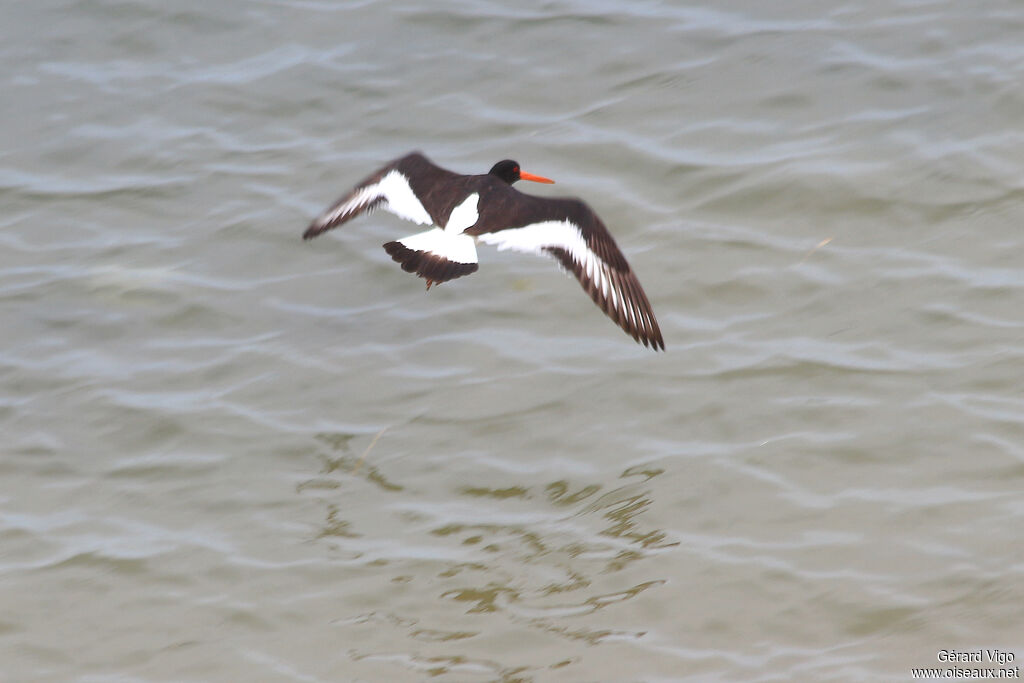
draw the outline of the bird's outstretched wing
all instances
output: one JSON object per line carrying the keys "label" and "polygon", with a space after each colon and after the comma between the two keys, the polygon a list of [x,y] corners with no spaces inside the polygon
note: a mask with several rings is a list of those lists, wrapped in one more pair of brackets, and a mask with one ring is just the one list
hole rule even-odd
{"label": "bird's outstretched wing", "polygon": [[[553,199],[524,195],[509,187],[510,194],[506,202],[492,200],[481,211],[480,223],[492,227],[490,232],[476,234],[478,241],[505,249],[554,256],[563,268],[574,275],[599,308],[637,341],[656,350],[665,348],[663,338],[648,298],[629,264],[600,218],[584,203],[577,199]],[[502,205],[506,203],[505,214],[507,226],[494,231],[493,226],[501,225]],[[466,234],[475,234],[471,227]]]}
{"label": "bird's outstretched wing", "polygon": [[[389,163],[365,179],[316,218],[303,233],[303,238],[308,240],[343,224],[352,218],[377,208],[386,210],[402,218],[421,224],[432,224],[436,220],[424,206],[420,198],[430,195],[431,187],[413,186],[414,182],[418,185],[428,182],[434,185],[442,184],[459,175],[436,166],[420,153],[414,152]],[[425,168],[431,169],[431,173],[422,173]]]}

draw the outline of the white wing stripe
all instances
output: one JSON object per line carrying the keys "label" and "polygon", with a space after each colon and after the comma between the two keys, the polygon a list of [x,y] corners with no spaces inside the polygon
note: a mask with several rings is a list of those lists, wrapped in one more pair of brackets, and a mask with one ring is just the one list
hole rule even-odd
{"label": "white wing stripe", "polygon": [[633,327],[638,327],[636,316],[635,306],[630,301],[629,303],[631,304],[624,307],[628,314],[628,317],[631,321]]}
{"label": "white wing stripe", "polygon": [[547,247],[555,247],[564,249],[572,254],[578,262],[588,251],[585,241],[578,228],[570,221],[545,221],[518,228],[509,229],[479,235],[478,239],[486,244],[494,245],[500,250],[511,249],[545,256],[543,249]]}
{"label": "white wing stripe", "polygon": [[364,188],[347,201],[339,205],[332,211],[318,220],[322,224],[326,224],[331,223],[357,210],[379,196],[378,188],[379,184]]}
{"label": "white wing stripe", "polygon": [[370,191],[371,187],[377,196],[383,195],[387,203],[387,210],[404,219],[421,224],[432,224],[433,220],[413,191],[406,176],[396,170],[392,170],[381,179],[376,185],[365,188]]}
{"label": "white wing stripe", "polygon": [[338,204],[330,208],[313,222],[304,237],[308,239],[347,220],[365,210],[378,206],[404,219],[421,224],[432,224],[433,220],[413,191],[406,176],[397,170],[391,169],[378,182],[354,189],[347,199],[339,200]]}
{"label": "white wing stripe", "polygon": [[611,296],[611,302],[613,310],[618,310],[619,306],[618,295],[615,287],[610,284],[609,288]]}
{"label": "white wing stripe", "polygon": [[649,326],[642,320],[643,314],[638,311],[639,302],[634,302],[629,291],[621,290],[613,277],[610,267],[589,248],[579,228],[571,221],[545,221],[527,226],[478,235],[478,241],[498,247],[499,251],[511,249],[524,252],[546,255],[544,248],[558,248],[567,251],[576,263],[580,264],[587,278],[603,291],[605,300],[609,301],[613,310],[621,310],[625,319],[635,327],[642,329]]}
{"label": "white wing stripe", "polygon": [[599,261],[595,264],[595,270],[594,277],[596,288],[599,292],[603,292],[603,288],[602,284],[604,279],[604,264]]}

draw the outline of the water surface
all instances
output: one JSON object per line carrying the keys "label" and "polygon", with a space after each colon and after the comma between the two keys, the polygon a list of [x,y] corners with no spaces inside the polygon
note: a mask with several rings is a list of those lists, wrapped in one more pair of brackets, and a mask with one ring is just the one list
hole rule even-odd
{"label": "water surface", "polygon": [[[1024,11],[1013,2],[715,2],[246,2],[12,2],[1,25],[0,310],[5,329],[0,354],[0,656],[4,680],[338,681],[904,680],[948,649],[1001,648],[1024,660],[1024,502],[1024,279],[1020,266],[1024,94]],[[607,222],[649,293],[669,349],[656,355],[620,333],[551,262],[482,248],[480,272],[429,291],[392,263],[379,245],[417,229],[381,212],[307,244],[299,235],[318,210],[383,162],[415,148],[459,172],[480,172],[506,156],[559,183],[529,192],[583,196]]]}

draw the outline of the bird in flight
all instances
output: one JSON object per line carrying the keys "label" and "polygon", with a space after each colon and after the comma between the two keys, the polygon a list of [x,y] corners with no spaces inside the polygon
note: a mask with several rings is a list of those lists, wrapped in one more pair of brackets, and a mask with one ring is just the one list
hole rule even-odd
{"label": "bird in flight", "polygon": [[427,287],[470,274],[478,269],[476,242],[507,249],[554,257],[563,269],[574,275],[599,308],[638,342],[655,350],[666,348],[649,300],[629,264],[600,218],[581,200],[574,198],[549,198],[523,194],[511,186],[519,180],[553,184],[551,179],[523,172],[516,161],[501,160],[485,174],[462,175],[441,168],[416,151],[388,163],[361,182],[312,221],[302,236],[307,241],[360,215],[379,208],[416,223],[434,227],[383,245],[386,252],[406,271],[426,279]]}

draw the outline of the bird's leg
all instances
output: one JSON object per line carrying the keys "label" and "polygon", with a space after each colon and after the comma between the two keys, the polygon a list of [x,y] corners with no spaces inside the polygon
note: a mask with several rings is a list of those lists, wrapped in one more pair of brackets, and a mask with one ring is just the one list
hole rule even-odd
{"label": "bird's leg", "polygon": [[427,279],[426,282],[426,289],[428,292],[430,288],[433,283],[433,280],[429,279]]}

